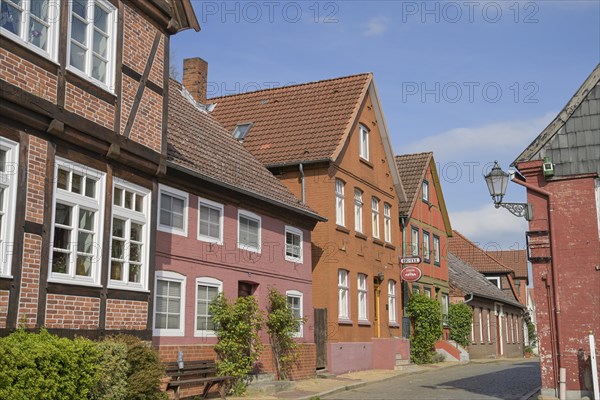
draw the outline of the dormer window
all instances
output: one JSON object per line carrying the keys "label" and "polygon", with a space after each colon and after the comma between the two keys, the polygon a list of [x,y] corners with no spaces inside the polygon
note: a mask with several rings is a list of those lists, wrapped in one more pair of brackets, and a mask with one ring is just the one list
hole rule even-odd
{"label": "dormer window", "polygon": [[241,142],[242,141],[243,141],[252,126],[252,123],[244,123],[242,124],[238,124],[235,128],[233,132],[233,138]]}

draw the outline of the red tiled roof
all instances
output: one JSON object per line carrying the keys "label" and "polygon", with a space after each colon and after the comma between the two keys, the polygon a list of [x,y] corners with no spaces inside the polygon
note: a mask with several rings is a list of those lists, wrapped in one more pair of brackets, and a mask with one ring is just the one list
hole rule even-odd
{"label": "red tiled roof", "polygon": [[433,153],[429,152],[423,153],[400,155],[395,156],[396,165],[406,194],[407,201],[399,201],[399,207],[400,215],[407,216],[409,215],[413,205],[417,199],[421,184],[424,178]]}
{"label": "red tiled roof", "polygon": [[167,145],[167,160],[171,165],[218,185],[230,188],[269,203],[274,204],[315,219],[324,219],[302,203],[255,158],[221,125],[209,114],[197,108],[184,94],[180,83],[171,80],[169,86],[169,111]]}
{"label": "red tiled roof", "polygon": [[372,80],[372,74],[368,73],[345,77],[240,94],[210,99],[209,102],[218,104],[211,114],[231,133],[237,124],[252,122],[252,126],[244,140],[244,145],[259,161],[268,166],[331,159],[345,134],[349,130],[360,105],[360,101],[367,91]]}
{"label": "red tiled roof", "polygon": [[513,271],[495,258],[489,254],[458,232],[459,231],[453,230],[453,236],[448,238],[448,251],[451,252],[459,258],[463,260],[481,273],[509,273]]}
{"label": "red tiled roof", "polygon": [[528,278],[527,258],[527,254],[526,250],[506,250],[504,251],[489,251],[488,253],[492,256],[497,259],[503,264],[509,268],[514,271],[516,278]]}

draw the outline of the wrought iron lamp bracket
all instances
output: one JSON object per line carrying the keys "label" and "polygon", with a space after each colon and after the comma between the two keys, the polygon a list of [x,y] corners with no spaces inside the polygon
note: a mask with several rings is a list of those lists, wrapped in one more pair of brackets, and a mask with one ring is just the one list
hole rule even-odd
{"label": "wrought iron lamp bracket", "polygon": [[530,203],[506,203],[503,202],[499,203],[495,203],[495,207],[498,208],[502,207],[506,209],[514,215],[518,217],[524,217],[527,221],[531,221],[533,218],[533,214],[532,207]]}

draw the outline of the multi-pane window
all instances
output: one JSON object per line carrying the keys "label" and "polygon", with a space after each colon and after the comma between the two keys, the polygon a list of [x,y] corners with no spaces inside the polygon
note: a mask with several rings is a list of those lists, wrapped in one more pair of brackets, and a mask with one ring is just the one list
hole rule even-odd
{"label": "multi-pane window", "polygon": [[501,285],[501,281],[500,277],[496,276],[486,276],[486,279],[490,282],[496,286],[500,289],[502,288]]}
{"label": "multi-pane window", "polygon": [[367,276],[364,274],[358,274],[358,280],[357,284],[358,290],[358,319],[363,321],[368,320],[367,305]]}
{"label": "multi-pane window", "polygon": [[185,192],[161,185],[159,203],[159,229],[168,232],[187,236],[187,210],[188,196]]}
{"label": "multi-pane window", "polygon": [[397,321],[396,295],[396,282],[392,280],[388,280],[388,318],[390,323],[396,323]]}
{"label": "multi-pane window", "polygon": [[360,125],[359,129],[360,133],[360,157],[366,160],[369,160],[369,131],[365,126],[361,125]]}
{"label": "multi-pane window", "polygon": [[360,189],[356,188],[354,192],[354,207],[355,231],[362,233],[363,231],[363,216],[362,216],[363,198],[362,200],[363,193]]}
{"label": "multi-pane window", "polygon": [[429,263],[430,261],[430,235],[427,231],[423,231],[423,257],[425,262]]}
{"label": "multi-pane window", "polygon": [[199,211],[199,226],[198,239],[201,240],[214,243],[222,243],[223,239],[223,212],[224,208],[222,204],[203,199],[199,199],[199,203],[198,207]]}
{"label": "multi-pane window", "polygon": [[433,236],[433,248],[434,258],[434,262],[436,265],[440,265],[440,240],[438,236],[434,235]]}
{"label": "multi-pane window", "polygon": [[491,342],[491,332],[490,313],[490,309],[487,309],[486,318],[487,336],[488,342]]}
{"label": "multi-pane window", "polygon": [[241,211],[240,209],[238,219],[238,247],[242,248],[242,249],[256,252],[260,252],[261,238],[261,218],[258,216],[249,212]]}
{"label": "multi-pane window", "polygon": [[298,291],[292,290],[286,292],[287,304],[291,311],[296,321],[296,330],[294,334],[295,337],[303,337],[303,294]]}
{"label": "multi-pane window", "polygon": [[58,159],[55,171],[56,176],[55,185],[55,201],[53,218],[52,243],[50,266],[50,277],[56,280],[71,281],[75,280],[90,283],[98,283],[101,264],[101,247],[102,219],[104,184],[104,174],[86,167]]}
{"label": "multi-pane window", "polygon": [[116,8],[105,0],[70,0],[70,16],[69,65],[76,70],[109,88],[113,84],[114,54]]}
{"label": "multi-pane window", "polygon": [[59,13],[59,5],[57,0],[0,0],[0,32],[8,36],[25,42],[29,48],[48,56],[53,59],[56,59],[58,21]]}
{"label": "multi-pane window", "polygon": [[481,307],[478,309],[479,319],[479,342],[482,343],[484,342],[483,331],[483,310]]}
{"label": "multi-pane window", "polygon": [[428,181],[424,180],[422,183],[422,200],[426,202],[429,202],[429,186]]}
{"label": "multi-pane window", "polygon": [[156,276],[155,303],[154,334],[158,336],[183,336],[184,332],[184,328],[185,276],[169,271],[157,271]]}
{"label": "multi-pane window", "polygon": [[344,270],[338,270],[338,319],[349,319],[349,294],[348,275],[348,271]]}
{"label": "multi-pane window", "polygon": [[345,226],[344,207],[344,182],[336,178],[335,184],[336,206],[336,224],[341,226]]}
{"label": "multi-pane window", "polygon": [[14,220],[16,203],[17,171],[18,144],[3,138],[0,140],[0,275],[10,276],[13,250]]}
{"label": "multi-pane window", "polygon": [[419,229],[412,226],[411,231],[411,255],[414,256],[419,256]]}
{"label": "multi-pane window", "polygon": [[384,203],[384,238],[386,242],[391,243],[392,240],[391,235],[391,205],[387,203]]}
{"label": "multi-pane window", "polygon": [[424,287],[424,294],[429,298],[433,297],[432,296],[432,293],[431,288],[427,287]]}
{"label": "multi-pane window", "polygon": [[210,313],[209,308],[212,302],[222,291],[222,282],[214,278],[202,277],[196,279],[196,311],[195,332],[195,336],[214,336],[214,327],[213,317]]}
{"label": "multi-pane window", "polygon": [[374,238],[379,238],[380,236],[379,219],[379,201],[380,200],[373,196],[372,201],[372,234]]}
{"label": "multi-pane window", "polygon": [[145,289],[147,285],[146,276],[148,268],[149,240],[149,206],[150,190],[122,181],[114,185],[113,194],[113,211],[111,235],[111,251],[110,284],[116,286],[125,286],[130,288]]}
{"label": "multi-pane window", "polygon": [[302,262],[302,236],[303,238],[302,232],[298,229],[292,227],[286,226],[285,231],[285,259],[291,261],[298,262]]}

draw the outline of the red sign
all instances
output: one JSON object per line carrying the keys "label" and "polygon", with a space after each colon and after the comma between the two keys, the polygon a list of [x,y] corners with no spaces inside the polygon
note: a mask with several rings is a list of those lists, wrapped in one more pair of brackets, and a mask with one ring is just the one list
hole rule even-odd
{"label": "red sign", "polygon": [[422,275],[422,271],[417,267],[413,266],[409,266],[404,268],[403,268],[401,272],[401,278],[405,281],[410,282],[414,282],[418,281],[421,277]]}

